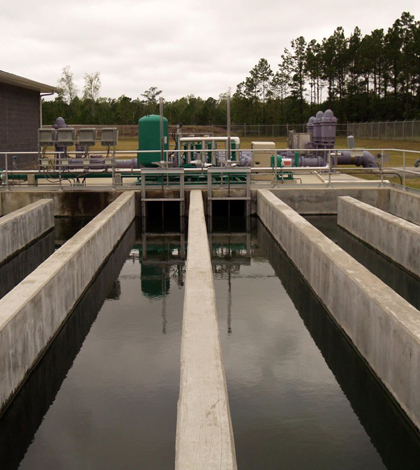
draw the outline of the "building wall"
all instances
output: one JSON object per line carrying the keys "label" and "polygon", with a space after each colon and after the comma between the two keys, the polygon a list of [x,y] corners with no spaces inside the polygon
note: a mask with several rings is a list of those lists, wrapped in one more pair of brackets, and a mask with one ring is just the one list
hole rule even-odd
{"label": "building wall", "polygon": [[[3,83],[0,83],[0,152],[8,152],[37,151],[37,131],[40,126],[40,113],[39,92]],[[22,155],[15,160],[18,168],[27,167],[31,161],[36,162],[37,156]],[[0,155],[0,167],[4,169],[4,157]],[[12,163],[12,156],[9,156],[9,163]]]}

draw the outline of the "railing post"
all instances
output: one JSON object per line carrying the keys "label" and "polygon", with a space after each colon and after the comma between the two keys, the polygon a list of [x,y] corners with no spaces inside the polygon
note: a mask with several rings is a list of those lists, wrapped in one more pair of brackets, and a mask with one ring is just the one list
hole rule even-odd
{"label": "railing post", "polygon": [[384,152],[382,149],[381,154],[381,182],[380,186],[383,187],[383,170],[384,156]]}
{"label": "railing post", "polygon": [[328,177],[328,187],[331,187],[331,150],[329,150],[328,153],[329,174]]}
{"label": "railing post", "polygon": [[59,166],[58,165],[59,173],[59,187],[61,191],[62,189],[62,178],[61,174],[62,170],[62,156],[59,152],[58,156],[58,160]]}
{"label": "railing post", "polygon": [[406,190],[406,153],[407,152],[403,151],[403,188],[405,192]]}
{"label": "railing post", "polygon": [[115,148],[115,144],[113,148],[112,166],[112,186],[115,191],[116,188],[115,179],[116,163]]}
{"label": "railing post", "polygon": [[5,182],[6,190],[10,189],[9,188],[8,175],[8,153],[5,153]]}

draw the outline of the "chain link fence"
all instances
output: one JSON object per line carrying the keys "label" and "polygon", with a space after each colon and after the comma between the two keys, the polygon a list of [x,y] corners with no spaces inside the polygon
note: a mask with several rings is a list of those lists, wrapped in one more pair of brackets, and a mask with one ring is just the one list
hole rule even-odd
{"label": "chain link fence", "polygon": [[393,121],[371,122],[347,123],[347,135],[353,135],[355,138],[364,139],[389,140],[394,141],[408,141],[415,142],[420,141],[420,121],[414,120],[410,121],[407,120],[403,121]]}
{"label": "chain link fence", "polygon": [[[285,125],[271,124],[257,124],[253,125],[245,124],[231,124],[231,135],[243,138],[286,138],[288,130],[293,130],[296,132],[306,132],[306,124],[289,124]],[[201,136],[205,135],[226,136],[227,132],[227,125],[184,125],[181,131],[183,135],[192,135]],[[118,128],[120,138],[131,139],[138,137],[138,125],[76,125],[72,124],[68,126],[78,129],[83,128],[96,128],[98,131],[98,138],[100,138],[100,133],[102,128],[113,127]],[[337,136],[342,137],[347,137],[347,124],[337,124]],[[169,133],[171,134],[176,131],[176,126],[169,125]],[[45,124],[44,127],[50,127]]]}
{"label": "chain link fence", "polygon": [[[401,141],[420,141],[420,120],[414,120],[410,121],[387,121],[379,122],[337,123],[337,137],[344,138],[352,134],[355,138],[361,139]],[[286,138],[288,130],[293,130],[296,132],[306,132],[306,124],[257,124],[253,125],[245,124],[231,124],[231,135],[243,138],[253,138],[257,139],[266,138]],[[224,136],[227,134],[227,125],[184,125],[182,128],[182,135],[192,135],[201,136],[205,135]],[[108,127],[114,127],[118,128],[120,138],[127,139],[138,139],[138,125],[69,125],[77,129],[93,127],[98,129],[98,138],[100,138],[100,129]],[[176,130],[176,126],[169,125],[169,133],[171,134]]]}

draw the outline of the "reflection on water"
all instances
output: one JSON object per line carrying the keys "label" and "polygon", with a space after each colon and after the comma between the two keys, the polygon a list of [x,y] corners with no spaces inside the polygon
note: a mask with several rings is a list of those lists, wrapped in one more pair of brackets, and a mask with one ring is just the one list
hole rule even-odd
{"label": "reflection on water", "polygon": [[0,466],[1,470],[17,468],[28,469],[88,469],[160,469],[173,468],[175,456],[176,409],[179,390],[179,366],[185,254],[185,234],[173,232],[169,235],[158,233],[144,235],[133,226],[129,230],[69,319],[48,351],[0,422]]}
{"label": "reflection on water", "polygon": [[420,310],[420,279],[414,276],[362,242],[337,225],[337,216],[305,216],[307,220],[343,249],[391,288],[416,308]]}
{"label": "reflection on water", "polygon": [[239,469],[271,469],[275,468],[306,469],[406,469],[417,468],[420,455],[419,439],[398,411],[387,395],[267,231],[259,222],[255,221],[251,234],[229,234],[234,240],[230,247],[225,241],[223,249],[214,247],[223,256],[215,256],[217,263],[213,259],[218,312]]}

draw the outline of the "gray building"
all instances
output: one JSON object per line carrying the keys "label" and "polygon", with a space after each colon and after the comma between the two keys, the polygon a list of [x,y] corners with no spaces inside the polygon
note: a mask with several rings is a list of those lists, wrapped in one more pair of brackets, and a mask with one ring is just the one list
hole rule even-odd
{"label": "gray building", "polygon": [[[57,92],[56,88],[15,75],[0,70],[0,152],[22,152],[29,151],[33,152],[37,150],[37,132],[42,120],[42,113],[41,100],[42,96]],[[31,161],[32,165],[36,160],[36,156],[22,155],[16,158],[19,167],[27,166]],[[0,154],[0,167],[4,169],[4,156]],[[12,154],[8,159],[9,164],[11,162]]]}

